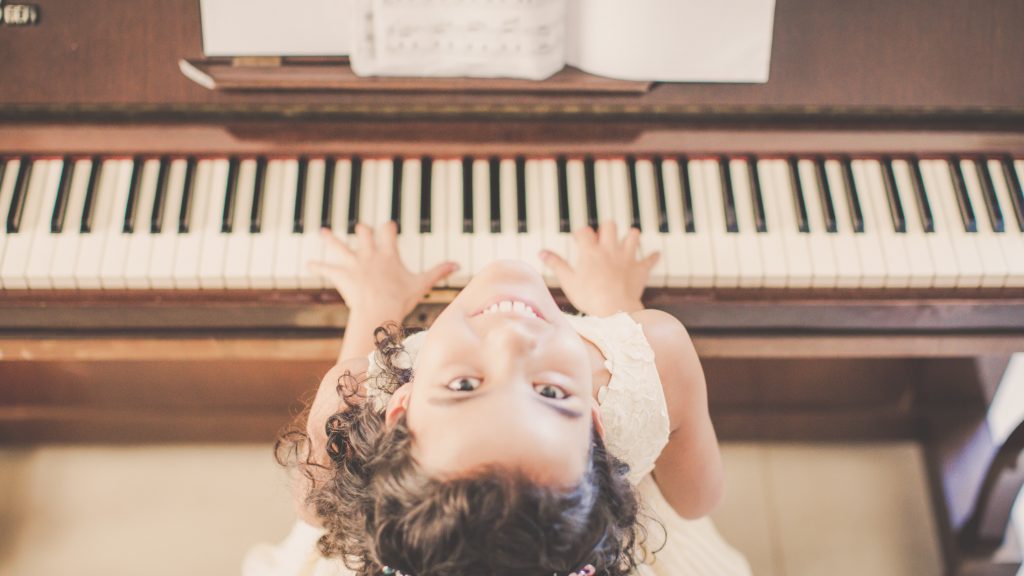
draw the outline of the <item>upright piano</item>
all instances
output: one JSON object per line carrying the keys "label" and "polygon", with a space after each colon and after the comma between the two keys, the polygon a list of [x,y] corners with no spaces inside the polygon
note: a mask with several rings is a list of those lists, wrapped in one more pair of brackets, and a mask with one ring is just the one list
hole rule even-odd
{"label": "upright piano", "polygon": [[[1022,557],[1007,515],[1024,479],[1022,427],[998,438],[985,417],[1012,353],[1024,351],[1024,6],[1016,0],[918,2],[777,0],[770,81],[762,85],[660,84],[607,91],[584,83],[559,85],[435,79],[410,83],[359,78],[321,87],[283,83],[206,89],[179,72],[182,61],[203,61],[197,1],[189,0],[39,2],[35,25],[0,27],[0,442],[93,441],[268,441],[309,396],[335,356],[348,313],[337,295],[301,265],[323,254],[316,232],[325,226],[346,238],[358,223],[399,222],[402,255],[412,270],[455,258],[463,267],[406,320],[425,327],[479,266],[498,257],[531,260],[542,245],[572,256],[571,232],[607,220],[641,229],[643,250],[661,250],[645,302],[677,315],[690,329],[707,371],[712,417],[722,439],[862,440],[914,439],[924,446],[948,574],[1014,574]],[[236,65],[250,78],[345,64],[278,59],[268,62],[211,62],[224,70]]]}

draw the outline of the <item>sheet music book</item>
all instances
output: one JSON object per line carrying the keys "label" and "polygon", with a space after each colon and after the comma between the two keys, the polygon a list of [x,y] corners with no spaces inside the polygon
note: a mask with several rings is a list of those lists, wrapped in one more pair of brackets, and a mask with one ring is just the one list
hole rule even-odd
{"label": "sheet music book", "polygon": [[420,0],[294,0],[285,4],[261,0],[200,0],[205,54],[209,56],[277,55],[282,56],[350,56],[355,73],[362,75],[508,77],[542,79],[570,64],[592,74],[626,80],[733,82],[764,82],[768,80],[775,0]]}

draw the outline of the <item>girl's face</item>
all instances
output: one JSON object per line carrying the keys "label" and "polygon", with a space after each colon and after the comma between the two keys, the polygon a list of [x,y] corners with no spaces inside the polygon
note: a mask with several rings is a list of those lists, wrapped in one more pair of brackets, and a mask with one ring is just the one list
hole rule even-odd
{"label": "girl's face", "polygon": [[[535,481],[554,486],[572,487],[582,479],[588,464],[592,425],[599,425],[597,403],[593,398],[590,359],[585,343],[565,319],[537,271],[522,262],[502,260],[484,267],[436,319],[428,332],[413,367],[414,380],[398,389],[388,404],[387,423],[392,425],[400,413],[406,412],[408,426],[416,439],[414,457],[429,474],[439,477],[457,477],[489,464],[519,470]],[[505,300],[521,301],[534,309],[540,319],[516,310],[481,313],[492,304]]]}

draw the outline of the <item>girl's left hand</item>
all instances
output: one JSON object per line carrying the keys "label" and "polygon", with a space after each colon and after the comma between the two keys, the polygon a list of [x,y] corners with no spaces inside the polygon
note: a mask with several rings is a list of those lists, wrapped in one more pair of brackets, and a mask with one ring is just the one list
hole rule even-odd
{"label": "girl's left hand", "polygon": [[352,313],[371,319],[375,322],[401,321],[408,315],[435,284],[459,268],[451,261],[442,263],[423,273],[413,274],[402,264],[397,247],[397,225],[392,221],[379,228],[375,234],[374,229],[361,223],[356,226],[356,249],[351,248],[327,229],[322,230],[323,239],[327,243],[328,261],[308,262],[310,269],[331,281]]}

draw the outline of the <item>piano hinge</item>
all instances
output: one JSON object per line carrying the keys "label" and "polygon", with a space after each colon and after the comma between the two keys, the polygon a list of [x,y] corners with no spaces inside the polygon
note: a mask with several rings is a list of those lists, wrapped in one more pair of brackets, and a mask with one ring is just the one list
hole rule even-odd
{"label": "piano hinge", "polygon": [[282,57],[278,56],[247,56],[245,57],[233,57],[231,61],[232,66],[241,67],[279,67],[282,63]]}

